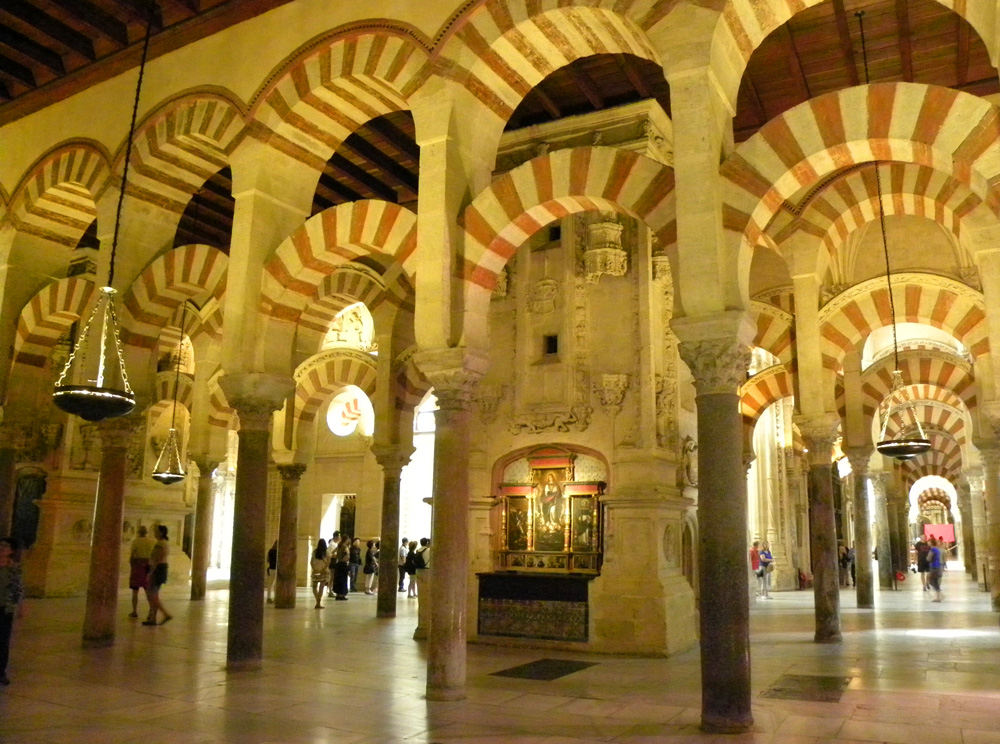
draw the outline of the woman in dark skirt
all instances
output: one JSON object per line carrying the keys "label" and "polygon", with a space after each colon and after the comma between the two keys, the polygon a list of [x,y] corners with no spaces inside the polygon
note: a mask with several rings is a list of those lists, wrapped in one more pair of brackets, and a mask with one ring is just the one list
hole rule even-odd
{"label": "woman in dark skirt", "polygon": [[348,599],[349,585],[349,574],[350,540],[348,536],[342,536],[333,559],[333,589],[335,596],[335,600],[344,601]]}
{"label": "woman in dark skirt", "polygon": [[365,594],[370,595],[375,594],[373,588],[378,570],[378,563],[375,554],[375,540],[368,540],[363,571],[365,575]]}
{"label": "woman in dark skirt", "polygon": [[[151,625],[164,624],[171,620],[172,616],[163,605],[159,596],[160,588],[167,582],[169,549],[168,530],[166,526],[161,524],[156,527],[155,533],[158,538],[150,560],[150,579],[147,595],[150,606],[149,615],[142,625]],[[157,618],[161,611],[165,617],[158,623]]]}

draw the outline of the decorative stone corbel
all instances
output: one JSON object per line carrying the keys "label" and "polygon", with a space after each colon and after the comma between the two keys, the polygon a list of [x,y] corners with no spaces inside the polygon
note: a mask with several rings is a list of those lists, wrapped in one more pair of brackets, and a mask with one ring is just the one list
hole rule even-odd
{"label": "decorative stone corbel", "polygon": [[617,415],[621,410],[625,395],[630,385],[630,376],[626,374],[602,374],[600,384],[595,386],[595,391],[598,395],[603,408],[612,416]]}

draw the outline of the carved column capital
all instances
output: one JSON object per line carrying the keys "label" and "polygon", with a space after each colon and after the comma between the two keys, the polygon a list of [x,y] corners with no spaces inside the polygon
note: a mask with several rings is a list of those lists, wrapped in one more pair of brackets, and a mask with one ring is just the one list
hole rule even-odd
{"label": "carved column capital", "polygon": [[865,477],[868,471],[873,448],[864,446],[847,447],[846,454],[851,465],[852,472],[859,477]]}
{"label": "carved column capital", "polygon": [[869,474],[869,478],[876,493],[883,497],[886,495],[888,483],[889,483],[891,478],[890,474],[884,471],[871,471]]}
{"label": "carved column capital", "polygon": [[985,485],[985,475],[982,467],[975,466],[966,468],[964,472],[971,492],[981,495]]}
{"label": "carved column capital", "polygon": [[127,450],[129,446],[133,433],[136,429],[136,423],[133,417],[126,416],[102,421],[96,424],[102,444],[102,451],[113,449]]}
{"label": "carved column capital", "polygon": [[277,468],[282,479],[286,483],[291,482],[298,483],[307,468],[306,464],[295,463],[290,464],[279,464]]}
{"label": "carved column capital", "polygon": [[289,377],[260,373],[224,374],[219,380],[219,384],[226,396],[227,402],[237,411],[242,431],[251,431],[270,432],[272,414],[284,405],[285,401],[294,394],[295,382]]}
{"label": "carved column capital", "polygon": [[796,416],[794,421],[807,446],[810,466],[827,465],[831,464],[831,452],[833,444],[837,437],[837,429],[840,423],[840,418],[835,414],[828,413],[816,415],[804,415]]}
{"label": "carved column capital", "polygon": [[441,409],[468,410],[473,402],[478,384],[488,367],[488,357],[473,350],[459,347],[418,351],[413,358],[418,368],[431,383]]}
{"label": "carved column capital", "polygon": [[681,342],[678,346],[679,354],[692,373],[697,395],[726,394],[737,394],[740,385],[746,381],[751,356],[749,347],[735,340],[712,340]]}
{"label": "carved column capital", "polygon": [[195,455],[190,458],[197,466],[201,477],[210,476],[213,471],[217,468],[220,463],[219,458],[214,458],[204,455]]}
{"label": "carved column capital", "polygon": [[402,470],[409,462],[414,450],[413,446],[398,444],[383,444],[375,443],[370,448],[377,461],[382,468],[385,476],[398,477]]}

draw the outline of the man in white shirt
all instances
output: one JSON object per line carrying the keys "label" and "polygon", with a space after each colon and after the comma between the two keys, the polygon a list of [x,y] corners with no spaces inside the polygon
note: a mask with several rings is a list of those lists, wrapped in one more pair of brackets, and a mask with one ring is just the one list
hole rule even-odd
{"label": "man in white shirt", "polygon": [[405,591],[404,582],[406,575],[405,563],[408,552],[408,537],[402,537],[400,546],[398,550],[398,592],[402,592]]}

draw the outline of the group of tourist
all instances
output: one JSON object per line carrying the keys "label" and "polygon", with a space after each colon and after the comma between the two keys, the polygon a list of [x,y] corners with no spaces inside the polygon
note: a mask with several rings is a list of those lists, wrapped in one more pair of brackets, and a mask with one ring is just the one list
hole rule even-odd
{"label": "group of tourist", "polygon": [[921,578],[923,592],[933,593],[933,602],[942,602],[941,582],[946,564],[946,553],[947,549],[944,539],[929,535],[926,540],[921,535],[914,544],[914,550],[916,554],[916,570]]}
{"label": "group of tourist", "polygon": [[[376,594],[380,560],[380,540],[372,539],[367,541],[362,559],[361,539],[335,532],[330,542],[320,538],[311,558],[311,583],[315,602],[314,609],[323,609],[322,600],[325,593],[339,601],[347,601],[349,593],[358,591],[357,578],[359,571],[364,577],[364,592],[367,596]],[[398,592],[408,591],[408,597],[417,597],[416,570],[428,567],[430,540],[424,537],[418,542],[403,537],[397,553]]]}
{"label": "group of tourist", "polygon": [[774,570],[774,559],[767,542],[754,541],[749,553],[750,565],[752,571],[757,578],[758,584],[758,596],[762,599],[771,599],[769,595],[771,580],[771,574]]}
{"label": "group of tourist", "polygon": [[[172,616],[165,608],[160,598],[160,589],[167,582],[169,549],[168,528],[160,523],[154,527],[156,539],[149,537],[147,528],[143,526],[138,527],[137,536],[131,543],[130,552],[130,567],[129,586],[132,593],[130,618],[138,618],[138,603],[139,589],[143,590],[147,598],[149,608],[146,618],[142,624],[148,626],[162,625],[171,620]],[[162,612],[163,620],[157,620]]]}

